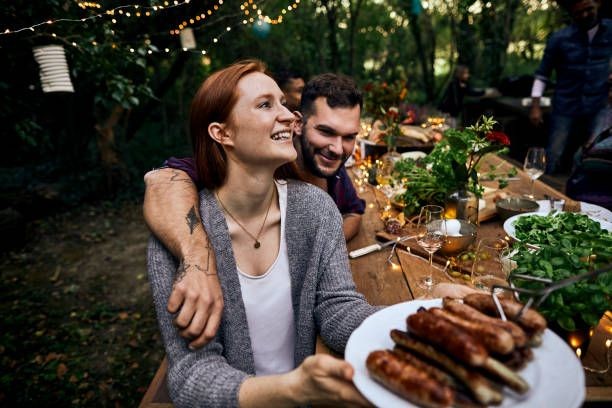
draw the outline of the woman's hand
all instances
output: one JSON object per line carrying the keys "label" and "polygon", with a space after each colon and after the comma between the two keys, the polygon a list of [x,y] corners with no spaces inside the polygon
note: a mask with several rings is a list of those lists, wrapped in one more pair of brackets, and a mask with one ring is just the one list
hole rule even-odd
{"label": "woman's hand", "polygon": [[329,404],[345,406],[372,407],[372,405],[361,395],[352,382],[354,371],[353,367],[347,362],[325,354],[318,354],[305,359],[303,363],[289,374],[295,376],[293,389],[300,404]]}

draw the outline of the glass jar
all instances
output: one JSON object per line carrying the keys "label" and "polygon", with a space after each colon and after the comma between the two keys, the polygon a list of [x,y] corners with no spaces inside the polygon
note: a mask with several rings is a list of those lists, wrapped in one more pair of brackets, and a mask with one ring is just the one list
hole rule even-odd
{"label": "glass jar", "polygon": [[445,203],[445,217],[448,219],[462,219],[467,220],[476,225],[478,225],[478,213],[479,201],[477,196],[470,191],[464,188],[465,189],[460,189],[449,194]]}

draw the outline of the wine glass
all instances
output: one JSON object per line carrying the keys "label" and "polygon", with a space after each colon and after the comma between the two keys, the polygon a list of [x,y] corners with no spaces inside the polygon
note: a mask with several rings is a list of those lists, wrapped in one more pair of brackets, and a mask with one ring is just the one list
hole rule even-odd
{"label": "wine glass", "polygon": [[531,180],[531,192],[528,198],[534,199],[534,181],[544,174],[546,167],[546,154],[544,148],[532,147],[528,149],[525,159],[523,167],[524,171],[528,174]]}
{"label": "wine glass", "polygon": [[494,285],[508,286],[508,276],[511,268],[509,268],[509,246],[507,241],[499,238],[483,238],[479,243],[477,247],[474,262],[472,266],[472,282],[475,287],[479,289],[491,290]]}
{"label": "wine glass", "polygon": [[444,219],[444,208],[434,205],[427,205],[422,207],[419,215],[416,233],[417,237],[417,242],[429,255],[429,274],[419,281],[418,286],[425,289],[430,290],[434,284],[433,275],[433,254],[440,249],[446,238],[446,227]]}

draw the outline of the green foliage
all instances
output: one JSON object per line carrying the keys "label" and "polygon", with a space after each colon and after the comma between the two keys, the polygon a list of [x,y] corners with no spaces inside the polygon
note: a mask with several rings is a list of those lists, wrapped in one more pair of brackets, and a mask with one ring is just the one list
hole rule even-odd
{"label": "green foliage", "polygon": [[415,214],[424,204],[435,204],[439,205],[443,204],[447,195],[448,187],[441,183],[439,177],[431,171],[426,168],[426,164],[422,161],[408,160],[404,159],[395,164],[394,171],[404,183],[406,191],[396,198],[405,205],[404,209],[404,213],[408,215]]}
{"label": "green foliage", "polygon": [[481,195],[483,189],[478,182],[478,165],[484,155],[495,152],[504,152],[506,140],[502,143],[490,138],[496,121],[489,117],[483,116],[476,124],[465,129],[449,129],[445,132],[444,137],[434,148],[431,153],[427,156],[426,161],[431,167],[431,171],[438,176],[439,182],[448,192],[463,188],[467,188],[477,195]]}
{"label": "green foliage", "polygon": [[537,245],[543,244],[552,245],[564,245],[566,236],[578,233],[587,233],[595,235],[612,236],[612,233],[602,230],[599,222],[592,220],[588,215],[566,212],[549,215],[532,215],[521,217],[514,223],[516,237],[522,241]]}
{"label": "green foliage", "polygon": [[411,214],[421,206],[427,204],[443,204],[447,195],[456,190],[466,188],[478,195],[482,192],[483,188],[479,183],[477,170],[479,162],[485,154],[504,151],[507,138],[504,134],[492,130],[496,123],[492,118],[482,117],[476,124],[463,130],[451,129],[446,131],[444,137],[425,158],[420,161],[415,161],[408,159],[400,160],[395,166],[394,170],[395,178],[403,181],[406,191],[397,198],[406,205],[404,210],[407,214]]}
{"label": "green foliage", "polygon": [[[157,147],[185,144],[187,134],[185,126],[189,103],[200,81],[209,73],[238,59],[252,57],[263,59],[273,71],[288,68],[300,71],[305,77],[331,70],[352,75],[361,84],[374,81],[405,84],[409,90],[404,100],[419,104],[434,104],[429,87],[424,84],[422,63],[409,20],[410,2],[405,0],[365,1],[337,1],[303,0],[295,10],[283,14],[283,24],[272,25],[268,37],[261,38],[254,35],[252,26],[241,24],[244,16],[226,3],[204,22],[193,25],[198,48],[207,49],[208,65],[203,65],[201,53],[180,54],[177,37],[167,33],[188,17],[197,15],[211,6],[212,2],[196,2],[157,13],[155,17],[130,18],[116,16],[116,25],[107,17],[82,23],[60,23],[2,37],[0,50],[8,75],[0,81],[1,120],[8,125],[2,130],[6,153],[3,162],[12,165],[39,163],[51,158],[63,160],[68,168],[77,165],[74,156],[84,161],[77,166],[98,167],[95,125],[103,123],[116,106],[125,109],[122,118],[115,127],[116,149],[128,163],[141,163],[141,159],[127,158],[129,141],[146,129],[133,124],[144,115],[163,133],[143,136],[164,140]],[[420,23],[432,39],[425,39],[426,45],[436,45],[426,63],[432,65],[436,93],[441,90],[459,54],[469,48],[482,53],[483,42],[461,43],[458,27],[472,2],[434,2],[424,9]],[[514,15],[515,22],[511,37],[512,44],[528,44],[524,47],[510,47],[514,52],[505,59],[504,74],[530,73],[536,65],[547,34],[562,23],[555,12],[536,10],[527,15],[527,9],[519,7]],[[60,110],[54,99],[40,93],[37,67],[32,58],[31,47],[50,43],[64,44],[76,93],[64,116],[48,110],[49,99]],[[0,16],[12,28],[23,27],[52,18],[81,18],[93,15],[101,10],[83,10],[74,2],[53,0],[45,2],[8,3],[0,11]],[[288,5],[282,0],[268,0],[257,5],[265,15],[276,16]],[[475,22],[469,28],[476,38],[487,38],[480,23],[485,14],[471,15]],[[484,78],[483,61],[475,57],[472,72],[475,82]],[[503,15],[502,5],[492,2],[491,7],[498,19]],[[172,71],[175,62],[186,57],[185,69]],[[378,108],[366,100],[366,109],[374,111]],[[164,93],[157,92],[167,82],[170,89]],[[141,6],[157,4],[149,1],[137,1]],[[112,2],[103,4],[103,9],[119,5]],[[142,169],[129,169],[136,175]],[[174,78],[165,78],[173,71]],[[174,51],[165,54],[166,47]]]}
{"label": "green foliage", "polygon": [[[540,245],[540,250],[534,251],[522,246],[513,258],[518,266],[511,274],[523,274],[558,281],[609,265],[612,261],[612,234],[602,230],[566,233],[560,231],[554,238],[546,237],[547,243]],[[596,326],[602,314],[612,306],[612,272],[600,275],[595,279],[583,280],[552,293],[540,307],[540,312],[550,321],[554,322],[564,329],[570,331],[583,327]],[[544,284],[516,279],[513,282],[520,287],[537,290],[542,288]]]}

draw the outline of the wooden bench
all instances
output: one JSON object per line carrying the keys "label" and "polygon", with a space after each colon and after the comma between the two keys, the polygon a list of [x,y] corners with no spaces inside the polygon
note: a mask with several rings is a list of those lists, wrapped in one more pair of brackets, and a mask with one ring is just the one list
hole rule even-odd
{"label": "wooden bench", "polygon": [[168,363],[166,358],[164,357],[139,406],[139,408],[172,408],[173,406],[170,399],[166,383],[167,379],[166,375]]}

